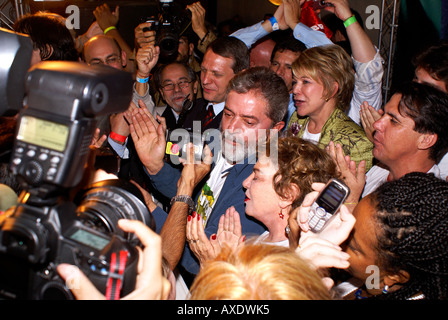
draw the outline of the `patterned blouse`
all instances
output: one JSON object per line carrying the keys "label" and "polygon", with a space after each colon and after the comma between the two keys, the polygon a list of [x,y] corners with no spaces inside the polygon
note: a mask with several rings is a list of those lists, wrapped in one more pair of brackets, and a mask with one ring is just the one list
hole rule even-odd
{"label": "patterned blouse", "polygon": [[[324,125],[321,131],[319,142],[319,147],[324,148],[332,141],[336,144],[341,144],[345,155],[350,155],[351,159],[358,165],[361,160],[366,160],[366,172],[372,167],[373,157],[372,151],[373,145],[368,139],[363,129],[352,120],[340,109],[336,108]],[[294,112],[288,124],[288,135],[292,135],[302,137],[309,120],[309,117],[299,118],[296,112]]]}

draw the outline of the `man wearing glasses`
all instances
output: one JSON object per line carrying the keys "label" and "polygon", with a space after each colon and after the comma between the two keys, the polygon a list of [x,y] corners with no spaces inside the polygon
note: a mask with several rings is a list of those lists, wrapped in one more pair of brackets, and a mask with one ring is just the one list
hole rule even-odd
{"label": "man wearing glasses", "polygon": [[159,106],[155,108],[156,114],[157,114],[165,118],[167,129],[171,130],[176,128],[183,127],[184,117],[186,110],[182,113],[183,109],[188,109],[195,100],[199,85],[195,72],[188,65],[178,62],[173,62],[158,68],[154,75],[154,82],[159,91],[162,98],[166,104],[165,106]]}

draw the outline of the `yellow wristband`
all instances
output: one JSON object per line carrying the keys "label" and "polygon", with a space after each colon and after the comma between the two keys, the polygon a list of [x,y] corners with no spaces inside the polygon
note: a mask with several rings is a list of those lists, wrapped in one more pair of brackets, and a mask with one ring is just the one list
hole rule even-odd
{"label": "yellow wristband", "polygon": [[104,34],[105,34],[111,30],[116,29],[116,27],[115,26],[111,26],[109,27],[104,30]]}

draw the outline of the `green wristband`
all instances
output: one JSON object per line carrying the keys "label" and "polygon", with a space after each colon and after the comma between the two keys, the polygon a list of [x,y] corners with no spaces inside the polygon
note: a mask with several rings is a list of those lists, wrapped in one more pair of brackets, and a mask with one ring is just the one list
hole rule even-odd
{"label": "green wristband", "polygon": [[352,15],[352,16],[343,22],[343,23],[345,27],[346,28],[357,21],[355,15]]}
{"label": "green wristband", "polygon": [[104,35],[111,30],[118,29],[114,26],[111,26],[107,28],[104,30]]}

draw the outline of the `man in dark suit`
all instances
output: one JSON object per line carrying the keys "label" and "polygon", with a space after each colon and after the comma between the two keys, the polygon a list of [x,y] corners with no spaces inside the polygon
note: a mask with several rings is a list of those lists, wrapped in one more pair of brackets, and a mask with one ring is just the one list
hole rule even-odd
{"label": "man in dark suit", "polygon": [[[244,206],[245,194],[242,183],[251,173],[256,160],[256,155],[250,147],[261,142],[270,134],[269,130],[280,131],[284,125],[283,118],[287,110],[289,99],[289,93],[283,80],[273,72],[265,68],[260,67],[249,69],[238,74],[230,81],[227,90],[225,104],[220,127],[221,134],[220,139],[222,143],[219,147],[212,150],[217,156],[209,175],[199,185],[193,197],[177,195],[177,183],[181,174],[180,170],[171,166],[163,160],[165,140],[159,125],[148,116],[146,110],[142,109],[134,112],[135,116],[134,132],[136,148],[154,186],[162,193],[173,201],[188,201],[193,208],[205,221],[205,232],[209,237],[217,231],[220,216],[232,205],[240,213],[241,225],[243,234],[260,234],[265,231],[265,227],[246,216]],[[162,240],[169,243],[170,252],[162,253],[171,261],[177,261],[181,258],[180,265],[193,275],[199,271],[198,261],[185,243],[185,227],[180,229],[178,225],[170,225],[170,237]],[[162,227],[166,229],[165,222],[168,215],[159,208],[155,208],[152,213],[156,221],[157,232],[161,231]],[[184,221],[187,217],[188,212],[170,212],[170,217],[180,215],[176,221]]]}
{"label": "man in dark suit", "polygon": [[166,104],[165,106],[159,106],[155,108],[155,114],[165,118],[166,125],[168,130],[172,130],[176,128],[183,127],[184,114],[190,112],[190,107],[196,99],[196,96],[199,86],[195,72],[187,65],[179,62],[173,62],[168,64],[162,65],[158,68],[154,75],[154,79],[155,85]]}

